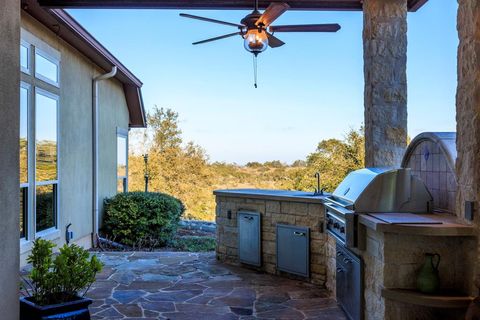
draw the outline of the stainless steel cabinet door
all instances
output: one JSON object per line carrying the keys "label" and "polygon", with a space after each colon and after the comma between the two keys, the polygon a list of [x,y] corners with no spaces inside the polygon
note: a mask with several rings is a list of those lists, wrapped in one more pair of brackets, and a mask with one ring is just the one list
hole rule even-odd
{"label": "stainless steel cabinet door", "polygon": [[256,212],[238,212],[238,232],[239,242],[238,246],[239,250],[239,259],[241,263],[257,266],[261,266],[261,240],[260,236],[261,232],[260,220],[260,214]]}
{"label": "stainless steel cabinet door", "polygon": [[306,277],[309,277],[309,228],[277,224],[277,269],[286,272]]}

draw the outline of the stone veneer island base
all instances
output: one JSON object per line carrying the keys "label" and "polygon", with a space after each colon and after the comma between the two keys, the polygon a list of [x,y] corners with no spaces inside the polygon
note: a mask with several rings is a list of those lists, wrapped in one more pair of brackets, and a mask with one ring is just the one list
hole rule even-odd
{"label": "stone veneer island base", "polygon": [[243,189],[235,189],[231,190],[218,190],[214,192],[216,200],[217,246],[216,251],[217,259],[226,263],[240,265],[238,253],[238,212],[245,211],[251,211],[260,213],[261,219],[261,265],[258,267],[247,265],[267,273],[289,276],[296,278],[299,277],[277,270],[276,239],[276,224],[283,224],[295,226],[308,227],[310,231],[310,242],[309,247],[310,259],[310,277],[302,277],[298,278],[322,286],[326,283],[326,261],[325,257],[326,251],[326,236],[324,232],[324,211],[322,203],[323,196],[315,196],[311,193],[294,191]]}
{"label": "stone veneer island base", "polygon": [[[362,240],[361,249],[357,248],[351,250],[364,261],[364,320],[389,319],[387,320],[410,320],[414,319],[429,320],[464,320],[466,309],[473,298],[469,296],[475,292],[473,284],[474,272],[473,265],[476,255],[476,241],[474,228],[457,221],[456,217],[448,214],[427,214],[429,218],[443,222],[437,225],[389,224],[368,215],[361,215],[358,220]],[[440,293],[431,295],[421,294],[415,289],[417,274],[425,260],[425,253],[438,253],[441,257],[439,269],[441,288]],[[336,243],[332,236],[327,238],[327,279],[326,288],[335,293]]]}

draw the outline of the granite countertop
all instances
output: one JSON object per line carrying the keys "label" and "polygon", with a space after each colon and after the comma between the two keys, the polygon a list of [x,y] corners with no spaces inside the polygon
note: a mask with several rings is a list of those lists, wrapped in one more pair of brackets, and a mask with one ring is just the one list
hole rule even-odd
{"label": "granite countertop", "polygon": [[271,200],[290,201],[294,202],[315,203],[322,203],[325,198],[331,194],[325,192],[324,195],[314,195],[313,192],[296,191],[286,190],[279,190],[257,189],[224,189],[222,190],[216,190],[212,193],[217,196],[236,197],[242,198],[263,199]]}
{"label": "granite countertop", "polygon": [[429,213],[430,214],[415,214],[424,218],[436,220],[439,224],[416,224],[412,223],[404,224],[398,223],[392,224],[376,218],[367,214],[363,214],[359,215],[359,223],[367,227],[380,232],[389,233],[393,233],[414,235],[433,236],[476,236],[475,226],[465,224],[460,221],[458,221],[456,217],[449,214],[443,214],[437,213],[433,214]]}

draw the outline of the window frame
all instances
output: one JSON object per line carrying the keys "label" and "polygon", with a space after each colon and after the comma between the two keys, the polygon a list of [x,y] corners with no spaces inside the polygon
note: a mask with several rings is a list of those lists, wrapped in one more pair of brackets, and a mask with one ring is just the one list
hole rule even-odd
{"label": "window frame", "polygon": [[[121,178],[122,180],[123,188],[123,192],[128,192],[128,169],[129,165],[128,161],[129,147],[129,139],[128,135],[129,131],[130,130],[118,127],[117,126],[116,133],[116,185],[116,192],[119,193],[118,190],[118,182]],[[126,146],[125,151],[126,161],[125,176],[119,176],[118,173],[118,157],[119,153],[118,146],[118,139],[120,138],[125,138]]]}
{"label": "window frame", "polygon": [[[60,96],[42,88],[34,86],[34,91],[34,124],[34,145],[35,149],[33,158],[34,162],[33,167],[34,175],[33,188],[33,197],[32,201],[34,209],[32,215],[34,235],[35,238],[42,237],[42,238],[52,233],[59,231],[58,222],[60,221],[59,198],[58,193],[60,182],[59,171],[60,163],[60,110]],[[56,157],[57,161],[56,166],[56,179],[53,180],[37,181],[36,177],[37,165],[37,130],[37,120],[36,115],[37,109],[36,98],[37,94],[56,100]],[[55,226],[39,231],[37,231],[37,214],[36,210],[37,198],[37,186],[55,185],[54,192]]]}
{"label": "window frame", "polygon": [[27,67],[22,66],[21,61],[20,62],[21,72],[30,75],[32,74],[32,46],[30,43],[23,39],[21,39],[20,45],[22,48],[22,46],[26,48],[27,50]]}
{"label": "window frame", "polygon": [[19,188],[26,188],[25,196],[27,201],[24,205],[24,226],[25,230],[24,233],[24,237],[20,237],[21,242],[27,242],[32,236],[31,232],[32,228],[32,201],[29,199],[32,199],[32,190],[31,183],[34,178],[34,174],[31,169],[32,167],[32,160],[34,160],[31,155],[34,148],[34,143],[32,143],[32,137],[34,126],[32,129],[32,118],[33,104],[34,102],[32,98],[33,94],[32,85],[24,81],[20,81],[20,88],[27,90],[27,158],[27,181],[20,183]]}
{"label": "window frame", "polygon": [[[21,60],[19,69],[21,76],[20,87],[28,90],[27,127],[27,136],[28,142],[27,153],[27,167],[28,173],[27,182],[20,184],[19,196],[21,196],[21,188],[27,188],[26,192],[27,202],[24,206],[26,207],[24,229],[25,227],[25,237],[20,237],[20,253],[25,253],[32,249],[32,240],[39,237],[49,240],[54,240],[59,239],[61,235],[60,231],[61,215],[59,208],[60,198],[61,174],[60,170],[61,164],[61,140],[60,131],[61,103],[60,92],[61,56],[60,52],[45,42],[23,28],[21,28],[21,37],[20,46],[27,48],[28,56],[27,64],[28,68],[22,67]],[[36,97],[37,93],[56,101],[56,179],[47,181],[36,181],[37,177],[36,171],[37,147],[37,128],[36,123],[37,101]],[[36,223],[37,187],[43,185],[51,185],[54,193],[55,226],[41,231],[36,231]],[[43,58],[56,65],[56,82],[36,72],[36,65],[37,53]]]}
{"label": "window frame", "polygon": [[[43,50],[37,46],[34,46],[34,55],[33,53],[34,59],[34,70],[35,68],[34,76],[35,78],[54,86],[58,88],[60,87],[60,59],[58,59],[52,55],[46,52],[46,50]],[[37,72],[37,66],[36,59],[37,55],[39,55],[50,62],[51,62],[56,65],[56,76],[57,80],[56,82],[41,74]]]}

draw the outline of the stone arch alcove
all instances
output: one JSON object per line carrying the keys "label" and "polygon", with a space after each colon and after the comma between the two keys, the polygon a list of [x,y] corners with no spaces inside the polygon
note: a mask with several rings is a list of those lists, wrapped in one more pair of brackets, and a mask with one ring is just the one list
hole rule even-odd
{"label": "stone arch alcove", "polygon": [[455,172],[455,162],[457,154],[456,147],[456,132],[426,132],[420,134],[413,139],[407,149],[403,158],[401,166],[404,168],[411,168],[413,174],[421,179],[427,187],[433,198],[433,210],[436,212],[447,212],[453,214],[456,212],[456,196],[458,187]]}

